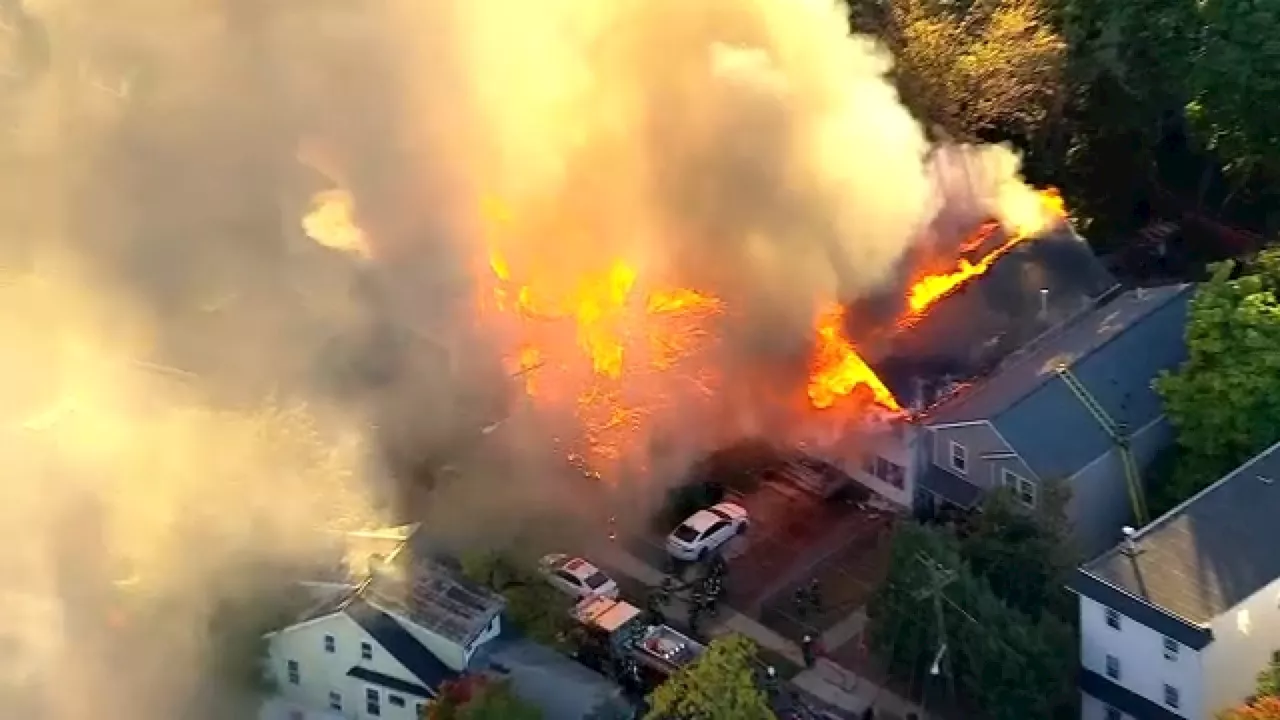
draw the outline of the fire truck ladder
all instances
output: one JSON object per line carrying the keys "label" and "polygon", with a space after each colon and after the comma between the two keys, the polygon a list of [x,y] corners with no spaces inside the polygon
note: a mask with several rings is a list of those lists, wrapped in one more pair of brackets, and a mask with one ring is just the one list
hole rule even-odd
{"label": "fire truck ladder", "polygon": [[1056,373],[1112,440],[1118,451],[1123,467],[1130,500],[1135,520],[1140,527],[1148,523],[1148,516],[1140,473],[1131,450],[1131,440],[1127,428],[1117,423],[1098,402],[1088,389],[1078,380],[1065,364],[1060,364],[1056,369]]}

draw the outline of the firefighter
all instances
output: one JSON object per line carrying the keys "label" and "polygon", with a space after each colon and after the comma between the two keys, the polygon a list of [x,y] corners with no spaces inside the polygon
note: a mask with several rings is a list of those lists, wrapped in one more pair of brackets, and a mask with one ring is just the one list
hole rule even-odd
{"label": "firefighter", "polygon": [[805,635],[802,640],[801,649],[804,663],[807,668],[813,668],[816,661],[816,655],[814,639],[809,635]]}

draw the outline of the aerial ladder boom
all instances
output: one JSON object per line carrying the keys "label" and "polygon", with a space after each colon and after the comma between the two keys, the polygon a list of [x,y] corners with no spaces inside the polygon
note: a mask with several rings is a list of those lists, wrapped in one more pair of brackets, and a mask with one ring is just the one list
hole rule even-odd
{"label": "aerial ladder boom", "polygon": [[1074,375],[1064,363],[1055,368],[1058,376],[1087,410],[1116,446],[1122,464],[1131,505],[1136,522],[1140,526],[1147,524],[1148,516],[1140,473],[1131,449],[1131,441],[1127,429],[1116,422],[1098,402],[1092,394]]}

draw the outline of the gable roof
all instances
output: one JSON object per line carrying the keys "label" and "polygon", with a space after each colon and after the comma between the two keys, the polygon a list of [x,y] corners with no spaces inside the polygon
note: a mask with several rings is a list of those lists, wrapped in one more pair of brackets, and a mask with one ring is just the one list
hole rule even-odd
{"label": "gable roof", "polygon": [[457,677],[455,673],[424,646],[396,619],[376,606],[357,596],[342,610],[379,645],[420,681],[429,694],[419,696],[432,697],[444,682]]}
{"label": "gable roof", "polygon": [[[1041,477],[1071,475],[1111,448],[1112,441],[1054,370],[1064,363],[1115,421],[1136,432],[1161,416],[1163,408],[1151,382],[1162,370],[1174,368],[1185,359],[1185,323],[1191,284],[1136,289],[1118,294],[1056,328],[1013,355],[989,377],[924,415],[927,426],[987,420]],[[1044,432],[1050,424],[1054,432]]]}
{"label": "gable roof", "polygon": [[1280,443],[1275,444],[1222,479],[1135,534],[1136,553],[1126,552],[1123,545],[1113,548],[1081,569],[1081,573],[1196,625],[1205,625],[1280,578],[1280,500]]}
{"label": "gable roof", "polygon": [[488,589],[470,581],[443,565],[405,546],[397,555],[375,571],[360,593],[368,601],[395,613],[434,634],[463,647],[470,646],[502,611],[505,605],[504,599]]}

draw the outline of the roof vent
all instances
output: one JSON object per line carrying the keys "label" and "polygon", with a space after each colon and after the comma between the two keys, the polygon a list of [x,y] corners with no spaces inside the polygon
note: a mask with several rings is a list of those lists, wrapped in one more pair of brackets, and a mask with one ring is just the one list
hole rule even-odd
{"label": "roof vent", "polygon": [[1258,475],[1257,479],[1263,483],[1269,485],[1274,484],[1275,480],[1270,477],[1262,475]]}
{"label": "roof vent", "polygon": [[1135,540],[1136,530],[1130,526],[1125,526],[1121,529],[1124,536],[1122,547],[1122,552],[1126,555],[1131,557],[1139,553],[1139,548]]}

